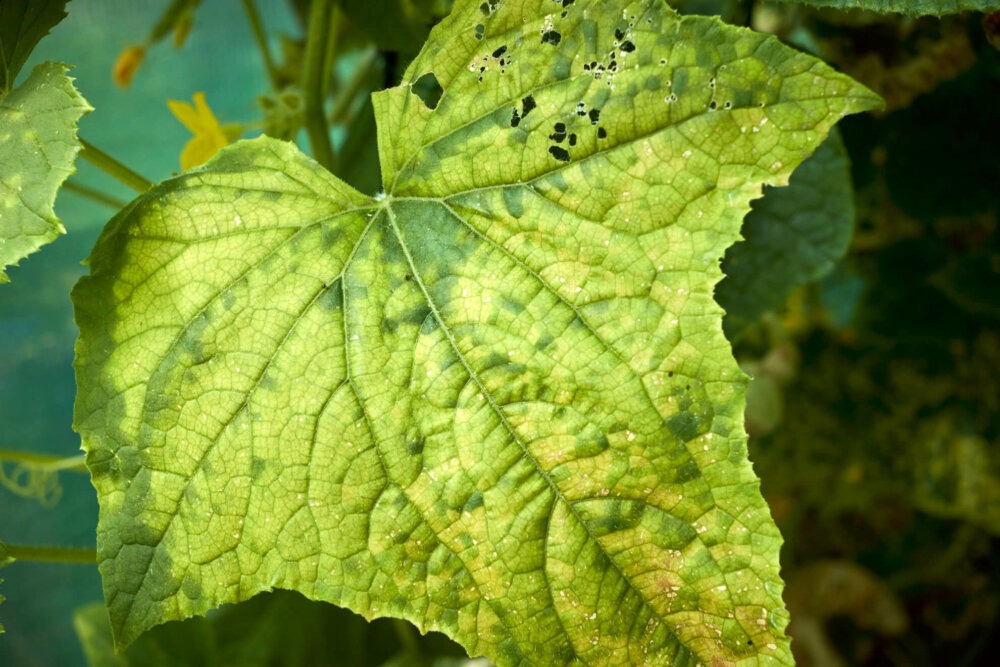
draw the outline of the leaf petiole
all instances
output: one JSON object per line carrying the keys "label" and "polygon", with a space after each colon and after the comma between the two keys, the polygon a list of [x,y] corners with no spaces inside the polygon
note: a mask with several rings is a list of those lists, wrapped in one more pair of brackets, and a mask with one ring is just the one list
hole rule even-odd
{"label": "leaf petiole", "polygon": [[126,204],[118,199],[99,190],[82,184],[77,182],[73,179],[69,179],[61,186],[66,190],[80,196],[105,205],[116,210],[122,209]]}
{"label": "leaf petiole", "polygon": [[5,544],[6,555],[14,560],[40,562],[48,562],[78,564],[96,564],[96,549],[90,548],[42,546]]}
{"label": "leaf petiole", "polygon": [[153,183],[108,155],[85,140],[80,138],[82,149],[78,155],[128,187],[141,194],[153,187]]}
{"label": "leaf petiole", "polygon": [[330,171],[336,173],[336,160],[324,111],[324,103],[328,89],[336,30],[336,12],[333,0],[315,0],[311,8],[303,74],[303,80],[305,124],[314,159]]}

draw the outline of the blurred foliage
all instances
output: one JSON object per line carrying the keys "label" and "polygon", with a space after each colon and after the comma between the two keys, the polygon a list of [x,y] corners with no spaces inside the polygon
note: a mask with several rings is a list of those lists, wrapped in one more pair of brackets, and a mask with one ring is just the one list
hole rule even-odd
{"label": "blurred foliage", "polygon": [[329,604],[311,601],[292,591],[275,590],[238,605],[228,605],[201,616],[158,626],[145,634],[121,654],[115,654],[107,608],[100,602],[79,609],[75,615],[74,624],[91,667],[193,667],[203,665],[224,665],[288,667],[310,667],[322,665],[350,665],[360,667],[377,667],[390,664],[402,667],[446,667],[477,664],[465,659],[462,649],[438,632],[422,636],[408,623],[385,619],[368,623],[362,617]]}
{"label": "blurred foliage", "polygon": [[782,556],[796,657],[800,665],[987,665],[1000,648],[1000,558],[1000,418],[1000,210],[1000,123],[1000,53],[992,45],[981,14],[919,19],[758,4],[748,21],[820,55],[887,98],[886,112],[846,120],[840,127],[851,158],[858,227],[847,258],[821,281],[793,292],[780,308],[756,322],[736,344],[742,367],[755,378],[749,387],[747,425],[751,435],[751,457],[786,543]]}

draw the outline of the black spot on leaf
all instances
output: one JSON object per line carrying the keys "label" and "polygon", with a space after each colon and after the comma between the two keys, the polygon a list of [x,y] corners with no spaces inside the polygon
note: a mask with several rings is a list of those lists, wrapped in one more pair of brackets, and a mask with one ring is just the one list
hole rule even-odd
{"label": "black spot on leaf", "polygon": [[561,40],[561,35],[558,31],[552,30],[548,30],[542,34],[541,42],[550,44],[554,46],[559,44]]}
{"label": "black spot on leaf", "polygon": [[619,41],[623,40],[625,34],[621,29],[617,28],[616,27],[615,34],[615,38],[618,42]]}
{"label": "black spot on leaf", "polygon": [[626,40],[621,43],[619,47],[622,52],[627,53],[634,52],[636,48],[633,42],[629,40]]}
{"label": "black spot on leaf", "polygon": [[598,128],[597,133],[597,135],[599,139],[603,139],[607,137],[607,134],[604,128]]}
{"label": "black spot on leaf", "polygon": [[511,127],[516,127],[519,125],[521,118],[515,106],[512,112],[512,117],[511,115],[510,123]]}
{"label": "black spot on leaf", "polygon": [[507,46],[505,44],[493,51],[492,55],[494,58],[498,58],[504,54],[507,50]]}
{"label": "black spot on leaf", "polygon": [[560,147],[556,146],[551,146],[549,149],[550,154],[556,159],[560,161],[566,162],[570,161],[570,157],[568,151]]}
{"label": "black spot on leaf", "polygon": [[531,94],[522,99],[522,113],[521,111],[522,118],[526,118],[530,111],[536,108],[536,104],[535,100]]}
{"label": "black spot on leaf", "polygon": [[591,124],[594,125],[598,124],[600,116],[600,108],[592,108],[589,112],[589,116]]}

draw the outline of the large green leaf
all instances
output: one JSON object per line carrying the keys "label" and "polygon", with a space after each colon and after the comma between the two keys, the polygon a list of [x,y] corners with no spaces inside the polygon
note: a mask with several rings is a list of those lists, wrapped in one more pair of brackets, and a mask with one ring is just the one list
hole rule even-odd
{"label": "large green leaf", "polygon": [[[150,626],[279,587],[375,616],[396,616],[443,632],[503,665],[722,663],[755,664],[790,660],[777,564],[780,542],[747,459],[742,421],[744,382],[721,331],[721,311],[712,298],[723,250],[737,238],[741,220],[764,183],[781,184],[841,115],[876,105],[878,97],[819,62],[760,35],[706,18],[680,18],[662,2],[461,2],[436,29],[398,87],[375,96],[385,192],[372,200],[350,189],[288,144],[265,138],[232,146],[205,165],[143,194],[109,223],[91,256],[91,272],[73,292],[79,321],[77,423],[100,499],[99,560],[116,641],[125,645]],[[433,110],[410,90],[432,74],[443,93]]]}
{"label": "large green leaf", "polygon": [[863,9],[883,13],[898,13],[914,16],[934,15],[938,16],[969,11],[995,11],[1000,9],[1000,0],[779,0],[783,2],[803,4],[818,7],[829,7],[843,10],[850,9]]}
{"label": "large green leaf", "polygon": [[56,193],[63,182],[74,170],[73,164],[80,145],[76,137],[76,122],[91,108],[75,89],[66,73],[66,66],[58,63],[44,63],[36,67],[26,81],[16,89],[0,97],[0,284],[9,280],[4,270],[65,232],[53,209]]}
{"label": "large green leaf", "polygon": [[745,241],[734,244],[726,253],[723,268],[726,275],[716,289],[716,298],[726,311],[725,330],[732,340],[766,312],[779,306],[794,289],[827,274],[848,249],[853,232],[855,215],[852,184],[847,153],[838,132],[834,131],[807,160],[796,169],[786,187],[765,189],[765,196],[755,202],[743,225]]}
{"label": "large green leaf", "polygon": [[69,0],[3,0],[0,4],[0,96],[14,87],[16,77],[36,45],[45,35],[66,16],[65,7]]}

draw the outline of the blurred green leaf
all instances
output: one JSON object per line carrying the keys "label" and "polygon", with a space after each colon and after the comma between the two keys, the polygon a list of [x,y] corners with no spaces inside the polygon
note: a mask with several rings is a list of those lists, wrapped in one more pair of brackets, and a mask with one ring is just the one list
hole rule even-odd
{"label": "blurred green leaf", "polygon": [[899,13],[911,16],[919,16],[930,15],[937,16],[968,11],[992,11],[1000,9],[1000,2],[996,0],[778,0],[781,2],[803,4],[815,7],[826,7],[844,10],[851,9],[863,9],[883,13]]}
{"label": "blurred green leaf", "polygon": [[311,601],[292,591],[277,590],[262,594],[237,605],[227,605],[210,613],[207,617],[196,617],[160,625],[146,633],[120,654],[115,654],[108,611],[103,604],[97,603],[78,609],[74,615],[74,625],[91,667],[197,667],[226,666],[311,667],[315,665],[334,665],[338,667],[377,667],[385,665],[387,660],[419,667],[432,667],[440,662],[430,663],[424,655],[455,656],[441,661],[460,660],[462,649],[438,634],[420,637],[410,625],[416,652],[406,652],[393,621],[385,619],[369,623],[358,615],[326,603]]}
{"label": "blurred green leaf", "polygon": [[3,0],[0,4],[0,98],[13,87],[18,74],[36,45],[45,35],[66,16],[65,7],[69,0]]}
{"label": "blurred green leaf", "polygon": [[765,188],[764,197],[752,202],[752,210],[745,218],[742,231],[745,240],[730,247],[723,262],[725,277],[716,288],[717,299],[726,312],[724,327],[731,340],[737,338],[766,312],[777,307],[798,287],[824,276],[847,251],[853,231],[855,213],[848,157],[838,132],[834,131],[807,160],[796,169],[786,187]]}
{"label": "blurred green leaf", "polygon": [[341,7],[352,23],[366,32],[382,51],[396,51],[406,54],[416,54],[425,41],[432,26],[450,11],[451,2],[443,2],[439,0],[339,0]]}

